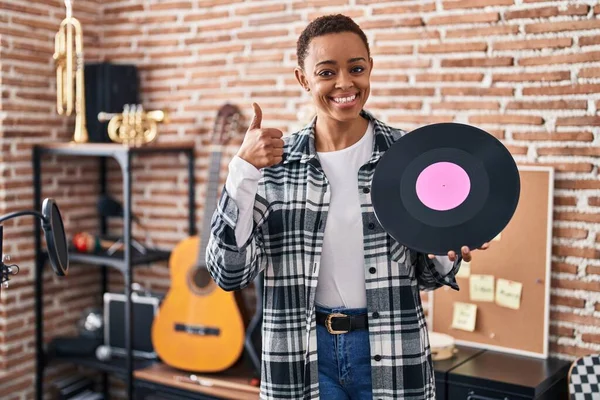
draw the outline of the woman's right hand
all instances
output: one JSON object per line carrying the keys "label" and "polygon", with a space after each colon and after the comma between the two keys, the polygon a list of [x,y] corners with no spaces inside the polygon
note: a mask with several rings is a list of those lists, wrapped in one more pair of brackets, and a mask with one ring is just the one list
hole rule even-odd
{"label": "woman's right hand", "polygon": [[253,103],[254,115],[240,147],[237,153],[238,156],[251,164],[258,169],[260,169],[278,164],[282,161],[283,149],[284,143],[282,139],[283,134],[280,130],[273,128],[261,128],[262,116],[262,111],[260,107],[257,103]]}

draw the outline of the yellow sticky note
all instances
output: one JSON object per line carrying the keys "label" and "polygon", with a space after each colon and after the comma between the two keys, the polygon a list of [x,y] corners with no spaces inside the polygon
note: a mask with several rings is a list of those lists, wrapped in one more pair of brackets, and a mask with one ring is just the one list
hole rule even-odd
{"label": "yellow sticky note", "polygon": [[477,301],[494,302],[494,275],[478,275],[474,274],[470,276],[470,297],[471,301]]}
{"label": "yellow sticky note", "polygon": [[459,302],[455,302],[454,304],[452,324],[452,328],[464,330],[472,332],[475,331],[477,306],[473,304]]}
{"label": "yellow sticky note", "polygon": [[496,303],[501,306],[513,309],[519,309],[522,291],[522,283],[514,281],[503,279],[498,279],[497,283],[496,294]]}
{"label": "yellow sticky note", "polygon": [[460,268],[459,269],[457,275],[456,273],[456,277],[464,278],[468,278],[470,275],[471,271],[470,262],[467,262],[463,260],[461,260]]}

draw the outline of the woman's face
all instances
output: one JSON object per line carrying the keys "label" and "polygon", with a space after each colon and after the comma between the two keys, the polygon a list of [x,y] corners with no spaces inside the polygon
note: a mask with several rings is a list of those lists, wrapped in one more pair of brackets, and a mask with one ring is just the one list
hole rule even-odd
{"label": "woman's face", "polygon": [[300,84],[309,91],[320,117],[327,117],[341,122],[353,120],[358,117],[370,94],[370,75],[373,63],[363,42],[357,34],[350,32],[343,32],[316,37],[311,40],[304,63],[304,69],[297,68],[295,74]]}

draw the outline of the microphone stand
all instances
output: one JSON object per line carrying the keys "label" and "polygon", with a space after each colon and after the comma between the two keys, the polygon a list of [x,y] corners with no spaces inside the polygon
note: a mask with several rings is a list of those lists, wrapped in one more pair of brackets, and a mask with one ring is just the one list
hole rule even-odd
{"label": "microphone stand", "polygon": [[[7,287],[8,285],[9,276],[11,272],[8,268],[3,262],[4,261],[0,261],[0,294],[2,286]],[[3,226],[0,225],[0,253],[2,248],[3,242]],[[2,259],[4,258],[3,256]]]}
{"label": "microphone stand", "polygon": [[3,225],[1,223],[7,220],[20,216],[26,215],[30,215],[35,216],[39,218],[43,221],[47,220],[46,219],[43,214],[37,211],[33,210],[27,210],[23,211],[19,211],[7,214],[1,217],[0,218],[0,290],[0,294],[2,288],[8,288],[9,281],[11,275],[15,275],[19,272],[19,268],[17,264],[8,265],[3,262],[10,260],[10,256],[4,256],[3,251]]}
{"label": "microphone stand", "polygon": [[[2,287],[8,288],[8,282],[10,278],[10,275],[16,275],[19,271],[19,267],[15,264],[11,265],[7,265],[3,262],[10,259],[10,257],[2,255],[0,262],[0,294]],[[4,226],[0,225],[0,251],[2,250],[3,240],[3,227]]]}

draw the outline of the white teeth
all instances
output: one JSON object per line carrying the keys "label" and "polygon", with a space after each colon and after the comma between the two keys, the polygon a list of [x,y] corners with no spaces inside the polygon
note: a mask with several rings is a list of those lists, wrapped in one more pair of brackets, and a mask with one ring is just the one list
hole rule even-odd
{"label": "white teeth", "polygon": [[356,95],[352,95],[354,96],[339,98],[333,98],[333,100],[337,103],[345,103],[353,101],[356,97]]}

